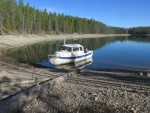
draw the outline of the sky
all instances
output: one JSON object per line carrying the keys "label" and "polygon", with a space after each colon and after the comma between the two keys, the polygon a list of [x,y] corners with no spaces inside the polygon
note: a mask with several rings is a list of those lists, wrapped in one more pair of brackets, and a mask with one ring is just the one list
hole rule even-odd
{"label": "sky", "polygon": [[99,21],[110,26],[121,27],[126,28],[144,26],[150,26],[150,0],[24,0],[24,4],[29,3],[32,7],[43,10],[45,9],[49,12],[63,13],[66,15],[74,16],[91,19],[91,18],[97,21]]}

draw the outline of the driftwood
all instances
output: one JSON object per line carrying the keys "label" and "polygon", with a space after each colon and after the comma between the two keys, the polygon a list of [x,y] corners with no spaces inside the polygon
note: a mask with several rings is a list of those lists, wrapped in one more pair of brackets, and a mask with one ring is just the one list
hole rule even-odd
{"label": "driftwood", "polygon": [[70,77],[75,75],[76,74],[75,70],[74,72],[71,72],[67,74],[65,74],[61,76],[45,82],[29,88],[24,91],[19,93],[7,98],[0,101],[0,113],[14,113],[18,112],[23,109],[22,108],[35,99],[41,94],[47,91],[55,86],[55,85],[64,81]]}
{"label": "driftwood", "polygon": [[[22,81],[14,81],[6,82],[8,81],[1,83],[0,84],[0,88],[4,87],[8,87],[18,85],[28,84],[35,83],[37,82],[34,80],[24,80]],[[42,78],[37,80],[39,81],[40,82],[41,82],[51,79],[49,78]]]}

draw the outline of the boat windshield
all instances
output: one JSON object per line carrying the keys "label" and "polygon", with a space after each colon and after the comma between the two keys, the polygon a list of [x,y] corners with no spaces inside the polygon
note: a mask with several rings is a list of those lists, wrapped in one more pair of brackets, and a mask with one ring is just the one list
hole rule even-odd
{"label": "boat windshield", "polygon": [[73,50],[74,51],[79,51],[79,48],[78,47],[74,47]]}
{"label": "boat windshield", "polygon": [[60,49],[62,51],[67,51],[71,52],[71,48],[67,47],[65,47],[61,46]]}

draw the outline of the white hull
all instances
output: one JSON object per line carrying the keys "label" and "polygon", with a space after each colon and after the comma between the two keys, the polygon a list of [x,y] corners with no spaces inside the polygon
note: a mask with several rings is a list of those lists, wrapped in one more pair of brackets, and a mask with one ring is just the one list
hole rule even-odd
{"label": "white hull", "polygon": [[93,51],[89,51],[86,53],[84,53],[77,56],[78,55],[70,56],[71,57],[64,56],[60,57],[62,56],[58,57],[57,57],[53,55],[49,55],[49,60],[52,64],[57,65],[71,63],[77,62],[85,59],[91,58],[93,54]]}

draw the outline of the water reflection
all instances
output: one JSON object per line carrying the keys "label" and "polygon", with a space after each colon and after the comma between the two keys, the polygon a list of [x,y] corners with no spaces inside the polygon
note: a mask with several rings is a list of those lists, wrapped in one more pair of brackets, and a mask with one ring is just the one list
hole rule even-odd
{"label": "water reflection", "polygon": [[85,67],[85,66],[89,65],[93,63],[93,61],[92,57],[87,59],[86,59],[76,62],[72,64],[68,64],[58,65],[54,66],[55,68],[62,69],[75,69],[80,68],[80,69]]}
{"label": "water reflection", "polygon": [[[142,36],[132,36],[130,37],[115,37],[95,38],[88,38],[90,39],[83,38],[75,39],[77,40],[71,39],[66,41],[66,43],[78,43],[84,46],[84,48],[87,48],[94,51],[92,64],[91,65],[87,65],[86,68],[91,69],[101,69],[106,68],[104,69],[124,68],[135,68],[139,68],[141,66],[144,68],[150,69],[149,61],[150,56],[150,52],[148,52],[150,49],[150,37]],[[59,46],[63,44],[63,40],[56,40],[58,41],[53,41],[43,42],[22,47],[14,49],[11,49],[6,52],[3,53],[4,56],[11,57],[16,59],[20,62],[28,63],[33,64],[38,64],[50,67],[55,67],[48,60],[47,54],[53,54],[59,47]],[[69,65],[61,65],[61,68],[74,68],[79,67],[75,65],[77,64]]]}
{"label": "water reflection", "polygon": [[[57,49],[58,51],[59,46],[63,44],[63,40],[56,40],[58,41],[53,41],[43,42],[26,46],[20,47],[22,48],[10,49],[2,55],[14,58],[21,62],[29,63],[34,64],[39,62],[46,61],[47,59],[47,55],[49,54],[53,54]],[[89,39],[81,38],[75,40],[73,39],[67,40],[66,43],[78,43],[84,46],[84,48],[88,48],[90,50],[95,50],[100,48],[110,43],[116,42],[118,40],[125,40],[128,38],[126,37],[121,37],[123,38],[117,37],[107,37],[103,38],[87,38]]]}

